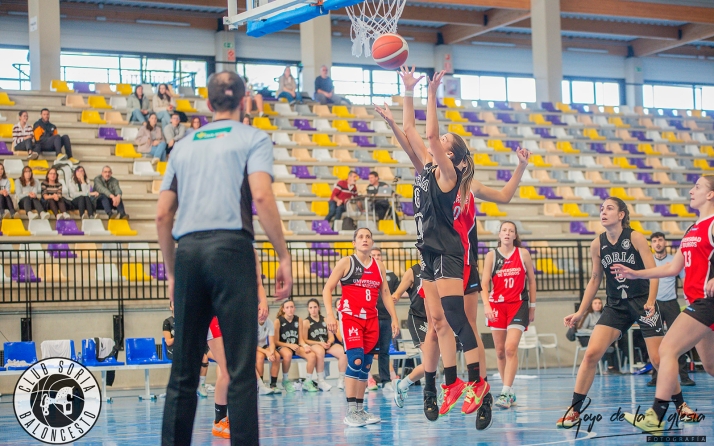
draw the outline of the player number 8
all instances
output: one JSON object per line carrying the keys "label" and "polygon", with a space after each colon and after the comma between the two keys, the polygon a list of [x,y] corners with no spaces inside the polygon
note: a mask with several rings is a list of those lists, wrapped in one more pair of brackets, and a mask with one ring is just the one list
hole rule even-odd
{"label": "player number 8", "polygon": [[365,295],[366,301],[371,301],[371,292],[368,288],[366,291],[365,289]]}

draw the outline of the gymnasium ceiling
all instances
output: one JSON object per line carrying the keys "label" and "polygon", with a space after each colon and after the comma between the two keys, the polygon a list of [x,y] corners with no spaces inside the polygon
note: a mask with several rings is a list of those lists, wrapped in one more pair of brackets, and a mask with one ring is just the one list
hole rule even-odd
{"label": "gymnasium ceiling", "polygon": [[[564,51],[587,51],[617,55],[645,57],[659,54],[681,56],[714,57],[714,0],[561,0],[561,28]],[[408,0],[399,27],[399,32],[409,40],[434,43],[486,45],[531,48],[529,0]],[[226,11],[227,0],[60,0],[62,19],[134,23],[138,20],[157,22],[167,26],[185,26],[217,30]],[[1,0],[0,15],[27,15],[27,0]],[[349,35],[349,22],[344,9],[332,13],[334,35]],[[297,26],[285,32],[296,32]]]}

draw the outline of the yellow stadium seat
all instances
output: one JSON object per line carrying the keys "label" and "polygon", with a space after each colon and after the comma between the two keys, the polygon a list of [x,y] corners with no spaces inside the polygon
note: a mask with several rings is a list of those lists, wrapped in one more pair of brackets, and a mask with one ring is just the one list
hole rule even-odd
{"label": "yellow stadium seat", "polygon": [[642,225],[640,221],[631,221],[630,223],[630,227],[635,231],[639,232],[644,235],[648,236],[652,234],[652,231],[645,229]]}
{"label": "yellow stadium seat", "polygon": [[29,160],[28,165],[32,170],[34,175],[46,175],[46,174],[50,167],[47,160],[41,159],[36,160]]}
{"label": "yellow stadium seat", "polygon": [[132,94],[133,93],[133,89],[131,85],[129,84],[116,84],[116,93],[124,96],[128,96]]}
{"label": "yellow stadium seat", "polygon": [[611,188],[610,189],[610,194],[611,196],[619,198],[626,201],[631,201],[635,199],[635,198],[627,194],[627,193],[624,188],[620,187],[613,187]]}
{"label": "yellow stadium seat", "polygon": [[661,136],[666,139],[670,142],[675,143],[680,143],[685,142],[675,136],[675,133],[670,131],[671,132],[662,132]]}
{"label": "yellow stadium seat", "polygon": [[482,202],[480,208],[481,212],[485,214],[490,217],[502,217],[507,216],[507,213],[500,210],[496,203],[486,202]]}
{"label": "yellow stadium seat", "polygon": [[411,184],[398,184],[396,187],[396,193],[401,196],[405,198],[412,199],[413,197],[413,185]]}
{"label": "yellow stadium seat", "polygon": [[131,229],[128,220],[122,219],[109,219],[108,222],[107,230],[116,236],[133,236],[137,235],[137,231]]}
{"label": "yellow stadium seat", "polygon": [[279,113],[273,110],[271,105],[267,102],[263,104],[263,114],[269,116],[277,116],[280,114]]}
{"label": "yellow stadium seat", "polygon": [[614,106],[604,106],[603,109],[604,113],[609,114],[620,114],[615,111]]}
{"label": "yellow stadium seat", "polygon": [[199,96],[205,99],[207,99],[208,95],[207,87],[199,87],[197,88],[198,94]]}
{"label": "yellow stadium seat", "polygon": [[188,113],[196,113],[198,110],[194,108],[190,101],[186,99],[182,99],[178,98],[180,99],[176,99],[176,110],[181,112]]}
{"label": "yellow stadium seat", "polygon": [[25,229],[23,225],[22,220],[18,219],[2,219],[1,232],[6,236],[29,236],[32,234]]}
{"label": "yellow stadium seat", "polygon": [[312,183],[312,192],[318,197],[325,198],[329,198],[332,193],[332,188],[326,183]]}
{"label": "yellow stadium seat", "polygon": [[70,89],[66,81],[58,80],[51,80],[50,90],[54,92],[65,93],[74,93],[74,90]]}
{"label": "yellow stadium seat", "polygon": [[267,260],[269,261],[261,261],[261,273],[268,279],[274,279],[276,274],[277,269],[280,262],[274,261]]}
{"label": "yellow stadium seat", "polygon": [[710,171],[714,170],[714,167],[711,167],[706,159],[697,159],[693,161],[693,166],[694,168],[698,168],[706,171]]}
{"label": "yellow stadium seat", "polygon": [[701,146],[700,148],[700,152],[708,156],[713,157],[714,157],[714,147],[712,146]]}
{"label": "yellow stadium seat", "polygon": [[88,103],[91,108],[100,109],[111,109],[112,107],[108,104],[106,102],[105,98],[102,96],[89,96],[88,99]]}
{"label": "yellow stadium seat", "polygon": [[638,151],[644,153],[648,155],[660,155],[661,153],[653,149],[652,145],[650,144],[639,144],[638,147]]}
{"label": "yellow stadium seat", "polygon": [[537,200],[544,200],[545,196],[538,194],[534,186],[521,186],[519,193],[520,198],[524,199]]}
{"label": "yellow stadium seat", "polygon": [[141,158],[141,154],[137,153],[132,143],[117,143],[115,147],[115,156],[119,157],[128,158]]}
{"label": "yellow stadium seat", "polygon": [[67,107],[80,108],[89,108],[89,105],[86,103],[81,95],[71,94],[66,96],[65,104]]}
{"label": "yellow stadium seat", "polygon": [[498,166],[498,163],[491,160],[489,155],[485,153],[475,153],[474,156],[474,163],[475,165],[484,166]]}
{"label": "yellow stadium seat", "polygon": [[670,212],[677,215],[681,217],[692,218],[696,217],[696,214],[689,212],[685,205],[680,203],[681,204],[672,204],[670,207]]}
{"label": "yellow stadium seat", "polygon": [[126,121],[120,112],[114,111],[106,111],[104,114],[104,119],[107,124],[128,125],[128,121]]}
{"label": "yellow stadium seat", "polygon": [[12,134],[13,124],[0,124],[0,138],[12,138]]}
{"label": "yellow stadium seat", "polygon": [[397,161],[392,158],[390,152],[386,150],[375,150],[373,153],[373,158],[381,163],[398,163]]}
{"label": "yellow stadium seat", "polygon": [[610,124],[614,124],[616,127],[621,128],[630,128],[630,124],[625,124],[620,117],[610,117],[608,121],[609,121]]}
{"label": "yellow stadium seat", "polygon": [[350,167],[346,166],[334,166],[333,169],[333,175],[337,177],[340,180],[346,180],[348,177],[350,171]]}
{"label": "yellow stadium seat", "polygon": [[537,258],[536,261],[536,270],[543,272],[545,274],[563,274],[564,272],[563,270],[559,269],[555,263],[552,258]]}
{"label": "yellow stadium seat", "polygon": [[165,173],[167,165],[167,162],[165,161],[159,161],[156,165],[156,172],[163,176]]}
{"label": "yellow stadium seat", "polygon": [[546,163],[541,155],[531,155],[530,159],[534,166],[539,167],[552,167],[551,163]]}
{"label": "yellow stadium seat", "polygon": [[555,103],[555,107],[559,110],[564,113],[576,113],[576,111],[572,110],[570,106],[570,105],[559,102]]}
{"label": "yellow stadium seat", "polygon": [[139,263],[126,263],[122,265],[122,277],[126,280],[133,282],[137,282],[150,281],[151,277],[144,272],[143,264]]}
{"label": "yellow stadium seat", "polygon": [[311,211],[318,215],[323,217],[327,215],[329,211],[329,206],[328,202],[314,201],[311,204]]}
{"label": "yellow stadium seat", "polygon": [[569,141],[560,141],[556,143],[556,145],[557,149],[562,151],[565,153],[572,153],[570,154],[580,153],[580,150],[576,149],[573,148],[571,142]]}
{"label": "yellow stadium seat", "polygon": [[347,107],[345,106],[340,105],[336,105],[332,107],[332,113],[339,117],[344,118],[353,118],[357,117],[354,114],[350,113]]}
{"label": "yellow stadium seat", "polygon": [[[420,262],[418,261],[420,260],[414,259],[410,260],[406,260],[404,264],[404,269],[405,271],[410,268],[414,265]],[[482,270],[483,270],[483,268],[479,269]]]}
{"label": "yellow stadium seat", "polygon": [[8,178],[10,185],[10,192],[11,194],[15,194],[15,181],[13,178],[9,177]]}
{"label": "yellow stadium seat", "polygon": [[334,128],[341,132],[357,132],[356,128],[350,126],[350,124],[345,120],[333,120],[332,124],[333,128]]}
{"label": "yellow stadium seat", "polygon": [[563,206],[563,211],[573,217],[587,217],[590,215],[589,214],[581,211],[577,203],[564,203]]}
{"label": "yellow stadium seat", "polygon": [[592,128],[588,128],[590,129],[585,129],[583,130],[583,134],[584,136],[589,138],[592,140],[603,140],[607,139],[603,136],[599,135],[597,131]]}
{"label": "yellow stadium seat", "polygon": [[463,105],[460,106],[456,104],[456,102],[455,98],[451,97],[444,97],[443,99],[443,103],[446,107],[451,108],[463,108]]}
{"label": "yellow stadium seat", "polygon": [[94,110],[84,110],[81,114],[81,122],[87,124],[101,125],[108,123],[103,119],[102,119],[98,112]]}
{"label": "yellow stadium seat", "polygon": [[259,129],[264,130],[276,130],[279,128],[276,126],[271,124],[271,122],[269,118],[265,117],[255,117],[253,120],[253,126]]}
{"label": "yellow stadium seat", "polygon": [[633,165],[631,165],[627,159],[628,158],[622,157],[615,157],[612,159],[612,163],[616,166],[625,169],[636,169],[637,167]]}
{"label": "yellow stadium seat", "polygon": [[468,137],[473,135],[472,133],[465,130],[462,124],[449,124],[448,127],[448,132],[456,134],[463,137]]}
{"label": "yellow stadium seat", "polygon": [[487,142],[487,146],[492,148],[494,151],[501,152],[512,152],[511,148],[505,147],[505,146],[502,140],[488,140]]}
{"label": "yellow stadium seat", "polygon": [[530,121],[538,125],[552,125],[552,122],[548,121],[544,118],[542,114],[536,113],[534,113],[529,116]]}
{"label": "yellow stadium seat", "polygon": [[459,111],[453,110],[449,111],[445,111],[445,118],[448,119],[453,122],[468,122],[468,119],[462,117],[462,116]]}
{"label": "yellow stadium seat", "polygon": [[328,135],[326,134],[313,134],[312,137],[312,142],[320,146],[327,147],[331,147],[338,146],[338,144],[332,141]]}
{"label": "yellow stadium seat", "polygon": [[399,228],[393,220],[380,220],[378,223],[378,227],[379,231],[383,232],[387,235],[406,235],[407,233]]}
{"label": "yellow stadium seat", "polygon": [[10,100],[9,95],[5,92],[0,92],[0,105],[13,106],[15,105],[15,102]]}

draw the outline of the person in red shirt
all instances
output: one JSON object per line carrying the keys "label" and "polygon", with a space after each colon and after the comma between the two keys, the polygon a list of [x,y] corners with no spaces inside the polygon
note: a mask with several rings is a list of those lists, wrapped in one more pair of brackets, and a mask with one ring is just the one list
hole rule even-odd
{"label": "person in red shirt", "polygon": [[329,201],[329,210],[325,220],[331,222],[335,219],[340,219],[346,208],[346,203],[351,199],[357,196],[356,183],[360,176],[354,171],[350,171],[347,180],[341,180],[336,183]]}

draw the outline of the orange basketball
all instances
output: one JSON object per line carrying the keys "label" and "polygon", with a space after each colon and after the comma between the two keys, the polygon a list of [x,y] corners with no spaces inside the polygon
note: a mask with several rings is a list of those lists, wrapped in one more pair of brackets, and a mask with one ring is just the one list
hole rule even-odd
{"label": "orange basketball", "polygon": [[372,55],[376,63],[382,68],[390,70],[396,69],[405,64],[408,57],[408,44],[399,34],[383,34],[375,40],[372,46]]}

